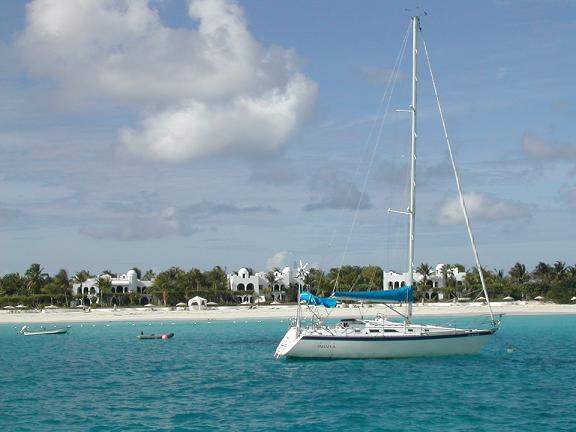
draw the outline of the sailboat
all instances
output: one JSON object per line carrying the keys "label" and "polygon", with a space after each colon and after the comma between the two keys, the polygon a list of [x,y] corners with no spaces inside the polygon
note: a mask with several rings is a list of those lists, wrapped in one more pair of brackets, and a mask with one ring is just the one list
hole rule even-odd
{"label": "sailboat", "polygon": [[[491,320],[489,328],[458,328],[416,323],[412,322],[412,305],[414,301],[414,251],[416,152],[417,130],[417,85],[418,35],[420,30],[420,18],[414,15],[411,22],[412,32],[412,87],[411,104],[408,110],[411,120],[410,204],[406,211],[390,211],[403,214],[409,218],[408,249],[408,266],[406,286],[391,290],[334,292],[331,298],[324,298],[299,290],[299,299],[296,318],[292,321],[290,327],[276,349],[275,357],[334,358],[394,358],[474,354],[479,352],[499,328],[499,321],[494,318],[482,270],[479,275]],[[335,307],[338,299],[390,304],[404,303],[408,306],[405,314],[391,307],[403,320],[395,321],[379,315],[372,319],[343,319],[334,326],[328,326],[317,313],[309,326],[303,326],[301,302],[318,307]],[[477,268],[482,269],[480,262],[455,163],[431,66],[430,73],[455,178],[461,205]],[[305,266],[299,267],[299,278],[305,277]],[[423,40],[426,57],[430,66],[427,48]]]}

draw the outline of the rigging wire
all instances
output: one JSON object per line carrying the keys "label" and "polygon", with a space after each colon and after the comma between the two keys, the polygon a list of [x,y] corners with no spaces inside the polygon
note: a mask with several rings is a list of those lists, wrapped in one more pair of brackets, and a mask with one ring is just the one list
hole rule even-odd
{"label": "rigging wire", "polygon": [[[374,145],[371,152],[367,170],[365,174],[364,179],[358,200],[356,204],[353,218],[351,226],[349,230],[344,249],[340,262],[334,286],[333,291],[337,290],[341,269],[349,247],[350,241],[357,219],[359,211],[366,189],[368,180],[380,142],[385,121],[388,115],[391,100],[395,85],[399,76],[400,68],[407,44],[410,29],[409,25],[403,39],[402,44],[394,65],[392,73],[389,78],[386,89],[380,103],[376,118],[380,117],[379,125],[376,121],[373,125],[366,141],[369,142],[375,130],[378,129]],[[384,113],[380,116],[385,101]],[[357,172],[359,171],[360,163],[357,167]],[[351,192],[351,186],[348,191]]]}
{"label": "rigging wire", "polygon": [[474,237],[469,219],[466,205],[460,182],[459,174],[457,169],[450,139],[448,134],[443,112],[440,102],[435,79],[432,69],[426,42],[422,33],[422,30],[420,29],[422,36],[423,46],[436,100],[445,138],[448,148],[449,155],[454,175],[459,196],[460,205],[462,209],[470,241],[472,246],[474,258],[478,268],[481,282],[488,305],[488,306],[493,323],[495,323],[494,316],[489,300],[488,293],[486,286],[480,261],[476,247]]}

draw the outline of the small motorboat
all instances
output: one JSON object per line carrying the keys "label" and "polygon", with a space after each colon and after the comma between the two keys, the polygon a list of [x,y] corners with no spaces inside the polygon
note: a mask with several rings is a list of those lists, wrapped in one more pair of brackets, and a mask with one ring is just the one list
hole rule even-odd
{"label": "small motorboat", "polygon": [[43,326],[38,330],[30,330],[26,325],[21,328],[21,330],[17,333],[25,336],[44,335],[66,334],[69,330],[69,327],[59,328],[47,329]]}
{"label": "small motorboat", "polygon": [[139,340],[140,339],[161,339],[166,340],[172,338],[174,335],[174,333],[156,334],[144,334],[142,331],[141,334],[137,336]]}

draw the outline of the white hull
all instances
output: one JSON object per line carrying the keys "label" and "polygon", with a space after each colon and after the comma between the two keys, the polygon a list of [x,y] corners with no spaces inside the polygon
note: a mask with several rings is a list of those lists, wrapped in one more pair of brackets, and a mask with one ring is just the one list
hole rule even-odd
{"label": "white hull", "polygon": [[68,329],[53,329],[55,330],[50,330],[30,331],[24,331],[20,333],[24,336],[48,335],[61,334],[66,334],[68,331]]}
{"label": "white hull", "polygon": [[475,354],[479,352],[490,339],[495,330],[479,330],[459,331],[452,334],[396,336],[383,336],[377,337],[348,335],[350,336],[337,336],[305,330],[298,336],[295,328],[291,328],[287,333],[276,351],[276,357],[325,358],[395,358],[441,356]]}

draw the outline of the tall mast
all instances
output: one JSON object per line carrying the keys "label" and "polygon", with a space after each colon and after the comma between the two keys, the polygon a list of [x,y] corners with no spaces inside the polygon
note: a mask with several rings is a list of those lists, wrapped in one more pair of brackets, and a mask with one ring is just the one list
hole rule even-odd
{"label": "tall mast", "polygon": [[[411,115],[411,138],[410,193],[410,204],[408,209],[409,221],[408,258],[408,272],[407,285],[412,287],[413,283],[414,261],[414,233],[415,211],[416,162],[417,121],[417,57],[418,53],[417,46],[417,37],[419,26],[419,17],[415,15],[412,19],[413,47],[412,52],[412,97],[410,109]],[[408,316],[411,317],[411,305],[409,304]]]}

